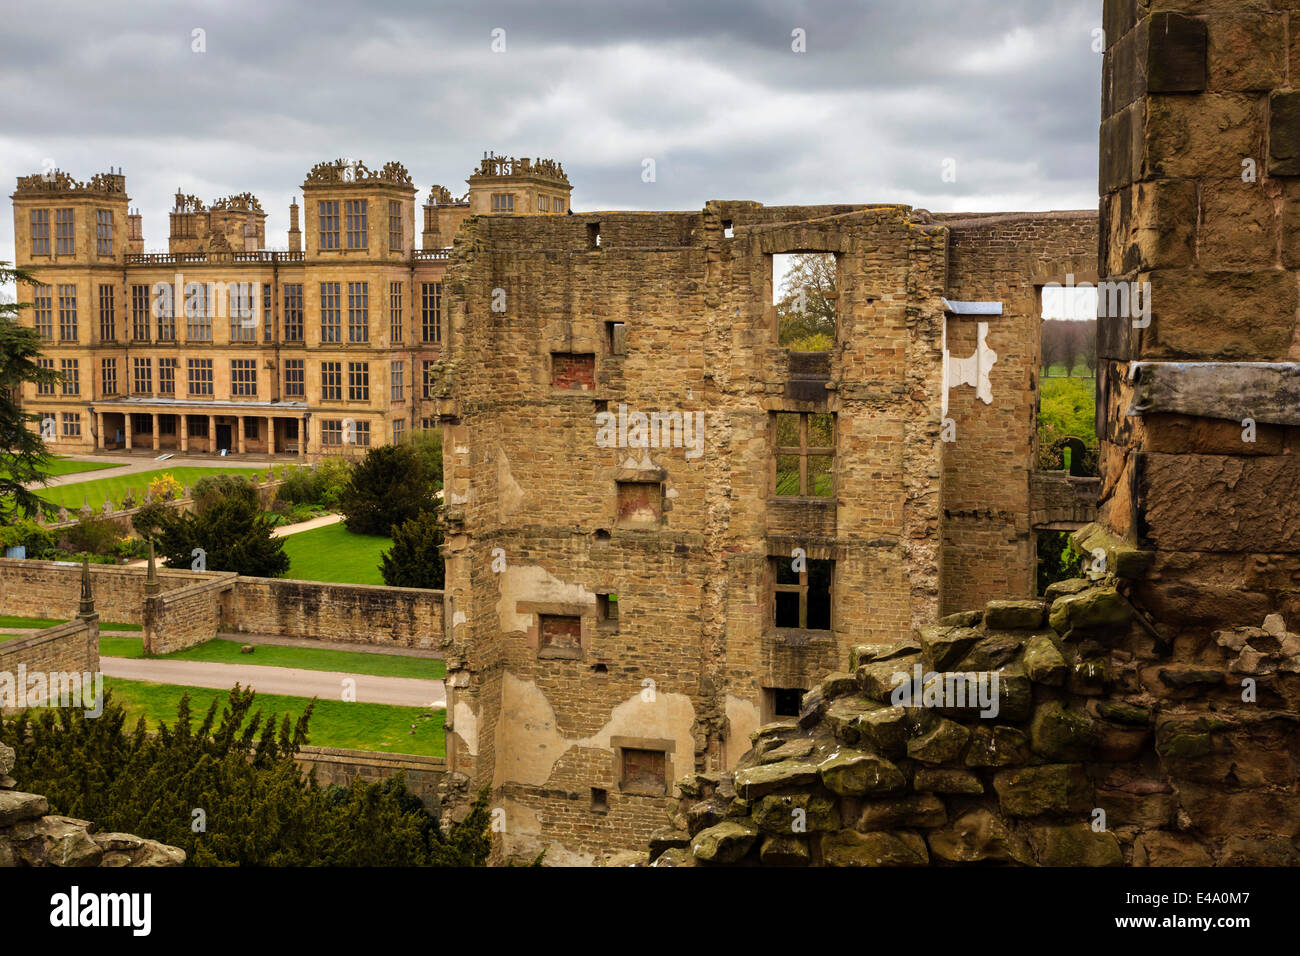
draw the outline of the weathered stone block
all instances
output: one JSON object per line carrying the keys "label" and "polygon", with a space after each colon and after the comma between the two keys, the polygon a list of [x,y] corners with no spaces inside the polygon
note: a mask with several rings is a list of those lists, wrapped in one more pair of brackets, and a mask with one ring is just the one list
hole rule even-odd
{"label": "weathered stone block", "polygon": [[0,827],[7,827],[24,820],[39,818],[48,813],[49,808],[46,798],[39,795],[15,791],[0,791]]}
{"label": "weathered stone block", "polygon": [[1014,833],[998,818],[986,809],[974,809],[963,814],[946,827],[928,834],[928,841],[931,854],[941,860],[958,863],[970,863],[988,860],[1006,862],[1011,861],[1031,865],[1034,861],[1024,840]]}
{"label": "weathered stone block", "polygon": [[760,831],[751,826],[734,821],[728,821],[703,831],[695,836],[691,844],[692,853],[696,859],[706,862],[724,864],[737,862],[748,853],[760,836]]}
{"label": "weathered stone block", "polygon": [[1001,600],[989,602],[986,607],[984,617],[985,627],[990,630],[1036,629],[1042,626],[1047,608],[1045,602],[1034,600]]}
{"label": "weathered stone block", "polygon": [[1203,269],[1241,268],[1273,261],[1272,251],[1278,246],[1280,223],[1275,204],[1258,182],[1243,182],[1240,177],[1234,180],[1218,180],[1202,184],[1200,191],[1199,262]]}
{"label": "weathered stone block", "polygon": [[1028,828],[1029,841],[1041,866],[1118,866],[1123,864],[1122,852],[1114,834],[1108,831],[1094,831],[1086,822],[1073,824],[1032,826]]}
{"label": "weathered stone block", "polygon": [[944,803],[938,798],[930,794],[911,794],[895,799],[863,801],[854,829],[861,831],[884,830],[903,828],[929,828],[941,826],[948,820]]}
{"label": "weathered stone block", "polygon": [[1173,867],[1211,866],[1214,862],[1209,853],[1190,835],[1178,834],[1162,831],[1154,831],[1140,834],[1134,842],[1133,865],[1147,867]]}
{"label": "weathered stone block", "polygon": [[1131,618],[1131,610],[1114,588],[1095,588],[1059,598],[1053,603],[1050,616],[1050,624],[1057,633],[1064,635],[1076,630],[1086,632],[1099,632],[1126,627]]}
{"label": "weathered stone block", "polygon": [[796,788],[809,785],[818,779],[818,767],[814,764],[797,761],[785,761],[780,763],[763,765],[739,770],[735,773],[734,784],[737,792],[745,799],[755,799],[773,791],[787,787]]}
{"label": "weathered stone block", "polygon": [[916,791],[949,794],[977,795],[984,793],[984,786],[976,775],[967,771],[929,768],[919,768],[915,771],[913,787]]}
{"label": "weathered stone block", "polygon": [[793,794],[768,794],[754,803],[751,813],[752,821],[765,831],[773,833],[816,832],[838,829],[840,825],[839,815],[834,799],[814,792]]}
{"label": "weathered stone block", "polygon": [[1147,89],[1152,93],[1200,92],[1206,89],[1208,81],[1208,56],[1209,44],[1207,27],[1204,21],[1177,13],[1156,13],[1149,20],[1147,56]]}
{"label": "weathered stone block", "polygon": [[906,786],[906,779],[898,768],[891,762],[877,755],[851,751],[843,751],[819,764],[820,779],[827,789],[836,794],[853,796],[899,790]]}
{"label": "weathered stone block", "polygon": [[1035,767],[1027,767],[998,771],[993,780],[1003,813],[1013,816],[1033,816],[1045,813],[1078,813],[1091,808],[1092,788],[1081,766],[1076,764],[1054,764]]}
{"label": "weathered stone block", "polygon": [[1245,15],[1238,9],[1227,15],[1212,15],[1206,18],[1208,30],[1208,86],[1215,91],[1269,91],[1285,84],[1287,75],[1286,25],[1284,15],[1276,13]]}
{"label": "weathered stone block", "polygon": [[1097,734],[1092,722],[1085,712],[1063,707],[1059,701],[1048,701],[1038,706],[1030,723],[1030,745],[1035,752],[1049,759],[1060,761],[1086,760],[1092,754]]}
{"label": "weathered stone block", "polygon": [[1300,176],[1300,92],[1289,91],[1272,93],[1269,99],[1269,146],[1268,171],[1271,176]]}
{"label": "weathered stone block", "polygon": [[939,718],[931,729],[920,736],[909,740],[907,746],[908,756],[925,763],[940,764],[955,760],[961,755],[970,738],[970,731],[964,726],[946,718]]}
{"label": "weathered stone block", "polygon": [[1242,158],[1258,155],[1264,130],[1263,102],[1251,94],[1233,93],[1204,97],[1153,95],[1146,101],[1146,128],[1140,142],[1143,150],[1142,179],[1240,179]]}
{"label": "weathered stone block", "polygon": [[929,862],[924,840],[920,836],[910,833],[875,832],[863,834],[848,829],[834,833],[822,835],[821,850],[823,862],[828,866],[844,867],[877,866],[923,866]]}
{"label": "weathered stone block", "polygon": [[1044,635],[1037,635],[1025,643],[1023,662],[1030,680],[1050,686],[1059,686],[1063,684],[1068,673],[1066,661],[1050,638]]}
{"label": "weathered stone block", "polygon": [[[1143,357],[1216,360],[1275,361],[1285,355],[1292,339],[1297,303],[1297,287],[1294,275],[1274,270],[1261,269],[1253,272],[1164,270],[1151,274],[1152,328],[1156,340]],[[1250,321],[1232,319],[1250,315]]]}

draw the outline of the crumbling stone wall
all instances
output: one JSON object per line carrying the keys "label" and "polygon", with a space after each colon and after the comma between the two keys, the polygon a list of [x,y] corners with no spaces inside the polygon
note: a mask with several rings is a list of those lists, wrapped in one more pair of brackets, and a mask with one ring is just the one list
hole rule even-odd
{"label": "crumbling stone wall", "polygon": [[1031,479],[1037,463],[1038,384],[1042,315],[1041,288],[1050,283],[1097,283],[1097,215],[1091,211],[983,215],[935,214],[933,219],[949,228],[949,299],[1002,303],[1001,316],[949,316],[947,339],[950,353],[963,357],[974,353],[979,322],[989,322],[988,346],[998,355],[990,375],[993,403],[986,406],[969,387],[952,389],[949,395],[949,415],[955,426],[955,440],[944,444],[943,613],[952,613],[996,598],[1033,597],[1036,593],[1036,540],[1031,521]]}
{"label": "crumbling stone wall", "polygon": [[[716,202],[697,213],[596,213],[560,218],[470,218],[459,235],[448,270],[449,317],[445,458],[447,500],[448,758],[452,770],[495,785],[507,815],[503,851],[531,855],[545,844],[550,862],[588,862],[609,848],[634,846],[660,825],[667,796],[625,787],[626,752],[658,751],[667,778],[734,765],[775,707],[775,691],[804,692],[862,642],[898,643],[941,611],[946,481],[968,496],[987,484],[1000,487],[996,508],[963,518],[997,542],[969,587],[978,594],[1010,579],[997,570],[1014,561],[1016,594],[1032,593],[1032,551],[1026,551],[1033,427],[1007,424],[1031,407],[1037,331],[1033,286],[1037,261],[1088,261],[1096,223],[1088,214],[1016,216],[949,227],[927,213],[899,206],[764,207],[754,203]],[[945,296],[1007,296],[1009,315],[993,337],[1007,364],[995,370],[996,412],[953,391],[961,461],[945,473],[940,443]],[[837,256],[836,346],[823,356],[799,356],[778,345],[771,256],[790,252],[828,252]],[[775,412],[833,413],[837,427],[834,498],[785,499],[775,496],[772,421]],[[828,631],[776,628],[772,613],[776,562],[790,562],[799,548],[810,561],[834,561],[833,624]],[[675,411],[702,417],[699,449],[600,447],[596,415],[634,412]],[[577,639],[552,647],[542,619],[558,617]],[[960,278],[997,262],[997,283]],[[979,477],[985,466],[1014,474],[1015,482]],[[967,348],[965,332],[948,323],[954,349]],[[631,502],[649,521],[626,521]],[[610,594],[616,595],[617,620],[607,619]],[[635,498],[619,486],[639,482]]]}
{"label": "crumbling stone wall", "polygon": [[[1295,792],[1300,639],[1275,615],[1258,626],[1218,632],[1215,653],[1181,663],[1137,621],[1113,578],[1053,584],[1047,601],[998,601],[979,611],[952,615],[921,631],[917,641],[855,648],[848,671],[830,675],[806,696],[799,720],[771,724],[753,733],[754,747],[733,772],[691,775],[680,781],[671,826],[652,837],[646,859],[656,866],[739,865],[913,866],[930,864],[1087,865],[1294,865],[1300,862],[1300,797]],[[944,697],[944,676],[993,672],[999,676],[995,716]],[[920,667],[915,697],[895,695]],[[1091,548],[1108,543],[1096,529],[1079,534]],[[1253,680],[1253,700],[1243,701],[1243,675]]]}

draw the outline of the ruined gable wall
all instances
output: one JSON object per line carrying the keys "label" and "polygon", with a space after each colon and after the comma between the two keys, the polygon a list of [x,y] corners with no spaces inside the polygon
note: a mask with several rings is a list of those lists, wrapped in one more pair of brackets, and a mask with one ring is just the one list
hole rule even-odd
{"label": "ruined gable wall", "polygon": [[1097,215],[1090,211],[993,215],[967,219],[958,214],[934,217],[950,229],[948,291],[950,301],[1002,301],[1004,315],[992,317],[949,316],[947,346],[955,359],[975,352],[979,322],[989,322],[988,345],[998,356],[989,376],[994,402],[987,406],[969,386],[956,387],[949,392],[949,416],[955,424],[955,442],[944,443],[945,498],[943,609],[945,613],[979,605],[995,597],[1031,597],[1035,592],[1036,543],[1030,524],[1029,476],[1035,468],[1041,312],[1038,288],[1049,282],[1096,282]]}

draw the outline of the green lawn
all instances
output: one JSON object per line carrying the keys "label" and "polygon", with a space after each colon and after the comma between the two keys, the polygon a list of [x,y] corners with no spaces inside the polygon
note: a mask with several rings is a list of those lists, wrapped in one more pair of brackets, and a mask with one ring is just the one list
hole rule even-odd
{"label": "green lawn", "polygon": [[336,524],[287,536],[285,540],[284,550],[291,560],[287,578],[326,582],[383,585],[384,581],[379,570],[381,552],[391,549],[392,540],[388,537],[355,535],[347,531],[342,522]]}
{"label": "green lawn", "polygon": [[[239,641],[215,639],[193,647],[163,655],[156,655],[153,659],[212,662],[248,665],[273,666],[346,673],[436,680],[445,678],[445,662],[427,658],[275,645],[257,644],[252,655],[241,654]],[[100,653],[109,656],[139,658],[143,657],[142,639],[137,638],[101,637]]]}
{"label": "green lawn", "polygon": [[[44,469],[44,473],[52,477],[122,467],[122,463],[106,463],[77,461],[62,457],[52,456],[48,466]],[[8,474],[4,469],[0,469],[0,475]]]}
{"label": "green lawn", "polygon": [[106,497],[119,506],[129,490],[139,503],[141,503],[150,482],[162,474],[169,474],[183,485],[189,486],[202,477],[223,473],[249,475],[256,473],[264,475],[266,469],[207,467],[191,467],[187,466],[132,473],[57,486],[40,490],[40,497],[57,507],[61,506],[73,511],[81,508],[85,502],[93,509],[100,510]]}
{"label": "green lawn", "polygon": [[1076,366],[1072,373],[1068,373],[1067,368],[1064,364],[1058,363],[1049,367],[1045,377],[1060,378],[1073,377],[1086,379],[1090,382],[1094,377],[1094,373],[1086,366],[1082,365]]}
{"label": "green lawn", "polygon": [[[310,722],[309,743],[318,746],[444,757],[443,711],[365,703],[318,700]],[[134,727],[137,717],[144,716],[149,729],[155,729],[160,721],[173,725],[181,696],[188,692],[196,722],[201,719],[214,697],[224,699],[228,691],[214,689],[157,684],[106,677],[104,682],[113,699],[127,710],[129,727]],[[277,720],[288,710],[294,720],[308,702],[305,698],[258,694],[253,709],[277,713]]]}

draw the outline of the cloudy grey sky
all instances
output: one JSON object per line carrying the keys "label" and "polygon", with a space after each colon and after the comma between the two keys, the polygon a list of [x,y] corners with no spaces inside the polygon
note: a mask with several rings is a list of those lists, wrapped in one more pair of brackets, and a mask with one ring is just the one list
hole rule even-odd
{"label": "cloudy grey sky", "polygon": [[[557,157],[574,183],[574,209],[694,209],[711,199],[753,199],[767,204],[896,201],[946,211],[1096,207],[1100,56],[1093,48],[1101,0],[859,0],[855,2],[747,0],[370,0],[216,0],[212,2],[51,0],[8,7],[0,40],[0,178],[8,196],[18,175],[39,172],[49,161],[79,178],[122,166],[133,205],[142,209],[147,249],[166,249],[167,211],[177,188],[205,199],[252,190],[268,212],[269,246],[284,247],[288,205],[313,163],[346,155],[376,166],[395,158],[409,168],[424,201],[433,182],[457,193],[485,149],[508,155]],[[12,211],[0,218],[0,259],[12,260]],[[795,29],[806,32],[806,53],[791,50]],[[655,182],[641,181],[645,158],[655,159]],[[192,52],[194,30],[205,30],[206,52]],[[492,52],[493,30],[504,30],[505,52]],[[942,178],[947,159],[955,161],[955,183]]]}

